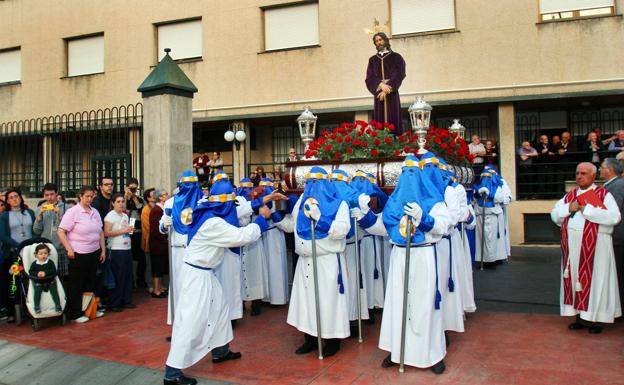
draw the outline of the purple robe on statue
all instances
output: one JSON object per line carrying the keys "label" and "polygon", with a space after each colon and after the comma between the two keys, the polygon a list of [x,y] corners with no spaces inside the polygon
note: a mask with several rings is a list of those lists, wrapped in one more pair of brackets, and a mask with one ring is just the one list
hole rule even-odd
{"label": "purple robe on statue", "polygon": [[[382,56],[378,53],[370,58],[368,63],[366,79],[366,84],[368,89],[374,97],[374,106],[373,119],[379,122],[386,122],[394,124],[395,128],[394,135],[400,135],[403,131],[401,116],[401,105],[398,91],[405,76],[405,62],[401,55],[395,52],[391,51]],[[392,92],[386,96],[385,107],[384,102],[375,98],[380,91],[378,87],[385,78],[386,84],[392,88]]]}

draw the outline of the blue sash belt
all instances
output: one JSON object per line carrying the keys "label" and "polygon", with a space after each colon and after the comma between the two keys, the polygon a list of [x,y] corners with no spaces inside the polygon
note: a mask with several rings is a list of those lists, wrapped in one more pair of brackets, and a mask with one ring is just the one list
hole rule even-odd
{"label": "blue sash belt", "polygon": [[209,268],[192,264],[188,262],[183,262],[186,264],[190,266],[198,269],[208,271],[213,269],[211,268]]}

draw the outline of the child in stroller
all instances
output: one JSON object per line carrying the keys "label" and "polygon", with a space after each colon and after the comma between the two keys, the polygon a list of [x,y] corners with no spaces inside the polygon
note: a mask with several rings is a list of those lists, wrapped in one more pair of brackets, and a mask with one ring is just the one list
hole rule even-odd
{"label": "child in stroller", "polygon": [[53,300],[56,312],[61,312],[62,310],[58,293],[56,279],[57,275],[56,264],[49,258],[50,248],[43,243],[36,246],[34,251],[35,259],[30,266],[29,273],[29,277],[32,283],[32,287],[34,291],[34,297],[33,301],[35,313],[40,315],[41,311],[40,303],[42,292],[49,292]]}

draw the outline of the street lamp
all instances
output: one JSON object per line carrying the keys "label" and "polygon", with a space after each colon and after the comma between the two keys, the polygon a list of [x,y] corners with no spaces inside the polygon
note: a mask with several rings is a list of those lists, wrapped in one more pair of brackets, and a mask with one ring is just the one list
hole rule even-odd
{"label": "street lamp", "polygon": [[[305,109],[297,119],[298,124],[301,138],[305,146],[305,153],[309,148],[309,144],[313,141],[315,137],[315,133],[316,123],[318,118],[310,111],[308,106],[306,106]],[[315,159],[312,157],[308,159]]]}
{"label": "street lamp", "polygon": [[418,154],[423,154],[428,151],[424,148],[426,143],[425,137],[428,131],[432,107],[424,100],[422,96],[418,96],[415,102],[409,107],[408,111],[410,115],[411,123],[414,133],[418,135],[418,143],[419,147]]}
{"label": "street lamp", "polygon": [[453,123],[448,129],[450,133],[456,133],[458,137],[464,139],[465,132],[466,128],[461,124],[459,123],[460,119],[453,119]]}
{"label": "street lamp", "polygon": [[245,122],[241,121],[235,121],[230,124],[228,131],[226,131],[224,135],[224,139],[228,142],[234,142],[237,150],[240,150],[240,144],[246,140],[245,126]]}

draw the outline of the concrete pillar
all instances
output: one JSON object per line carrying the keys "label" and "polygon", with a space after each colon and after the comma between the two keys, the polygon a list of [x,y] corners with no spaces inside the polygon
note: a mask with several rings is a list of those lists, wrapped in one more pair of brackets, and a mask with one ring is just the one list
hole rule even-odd
{"label": "concrete pillar", "polygon": [[237,145],[235,140],[232,144],[232,167],[233,165],[232,177],[234,181],[233,184],[238,184],[241,179],[247,176],[247,166],[249,162],[250,146],[250,127],[248,121],[240,121],[241,125],[244,127],[244,131],[246,135],[246,140],[243,142]]}
{"label": "concrete pillar", "polygon": [[165,188],[170,192],[174,189],[178,181],[177,175],[183,171],[192,167],[192,99],[197,89],[175,62],[169,55],[170,49],[165,49],[166,54],[160,62],[137,89],[143,96],[143,160],[144,166],[143,185]]}
{"label": "concrete pillar", "polygon": [[515,134],[515,111],[513,103],[500,103],[498,107],[498,119],[499,133],[498,148],[500,159],[501,168],[500,172],[504,179],[508,183],[514,197],[516,196],[516,162],[515,155],[516,151]]}
{"label": "concrete pillar", "polygon": [[370,111],[356,111],[355,114],[355,119],[353,120],[360,120],[368,122],[370,121]]}
{"label": "concrete pillar", "polygon": [[143,98],[143,137],[144,185],[164,188],[171,192],[177,184],[178,180],[177,175],[183,171],[192,167],[192,99],[177,95],[164,94]]}

